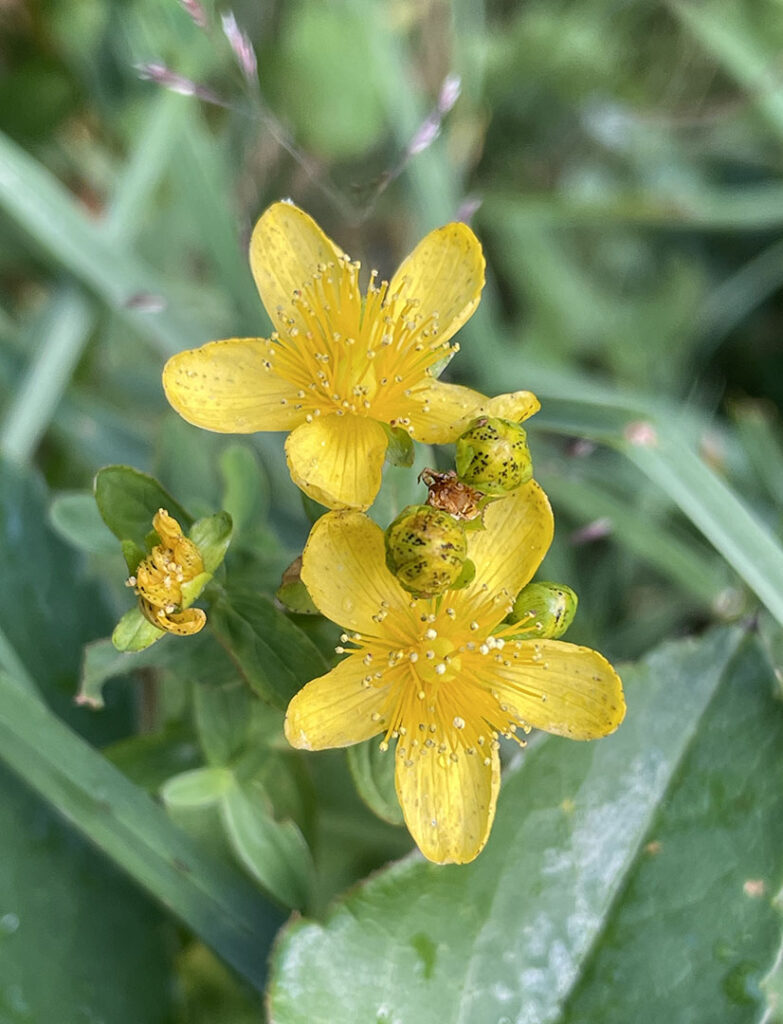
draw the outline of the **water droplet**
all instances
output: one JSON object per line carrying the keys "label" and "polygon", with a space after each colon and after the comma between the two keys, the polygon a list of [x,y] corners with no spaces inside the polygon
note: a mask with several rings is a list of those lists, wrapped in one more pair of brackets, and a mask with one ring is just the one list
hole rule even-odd
{"label": "water droplet", "polygon": [[19,927],[20,922],[18,916],[14,913],[7,913],[0,918],[0,935],[11,935],[15,933]]}

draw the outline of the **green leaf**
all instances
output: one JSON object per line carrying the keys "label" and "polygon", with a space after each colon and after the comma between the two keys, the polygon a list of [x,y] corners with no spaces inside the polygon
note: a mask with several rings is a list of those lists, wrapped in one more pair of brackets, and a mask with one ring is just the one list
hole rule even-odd
{"label": "green leaf", "polygon": [[297,691],[309,680],[325,673],[328,667],[321,653],[312,641],[265,597],[248,591],[231,591],[224,594],[212,607],[210,617],[213,630],[229,652],[253,690],[261,697],[275,706],[283,708]]}
{"label": "green leaf", "polygon": [[83,644],[107,634],[114,624],[99,587],[86,577],[83,558],[56,535],[47,522],[48,493],[36,473],[16,467],[0,459],[0,564],[3,570],[0,591],[0,665],[19,679],[44,680],[46,698],[60,715],[98,743],[107,743],[126,735],[133,725],[130,694],[113,693],[101,717],[75,706],[73,700],[78,684]]}
{"label": "green leaf", "polygon": [[215,805],[220,799],[233,785],[233,776],[229,769],[218,767],[203,767],[184,772],[167,780],[161,789],[161,797],[168,808],[194,808]]}
{"label": "green leaf", "polygon": [[232,537],[232,518],[226,511],[197,520],[189,531],[189,538],[196,544],[201,554],[205,573],[213,574],[224,558]]}
{"label": "green leaf", "polygon": [[200,766],[203,762],[196,739],[187,723],[169,723],[160,731],[133,736],[103,748],[102,753],[131,781],[153,795],[157,795],[162,785],[175,774]]}
{"label": "green leaf", "polygon": [[108,856],[176,914],[259,990],[264,984],[264,951],[269,945],[281,918],[238,873],[205,853],[177,827],[145,792],[128,781],[113,765],[63,724],[42,703],[0,672],[0,757]]}
{"label": "green leaf", "polygon": [[279,822],[274,819],[271,802],[261,785],[257,781],[242,785],[238,784],[222,796],[222,818],[230,844],[241,862],[266,890],[288,907],[303,909],[310,903],[314,881],[314,872],[310,851],[297,825],[291,820]]}
{"label": "green leaf", "polygon": [[268,516],[271,498],[268,478],[255,453],[245,445],[235,443],[226,447],[220,457],[219,463],[224,486],[222,505],[231,516],[237,533],[244,534],[263,524]]}
{"label": "green leaf", "polygon": [[117,554],[117,544],[115,539],[107,528],[99,512],[93,495],[86,491],[58,495],[51,504],[49,510],[49,521],[58,534],[73,546],[90,553],[101,554]]}
{"label": "green leaf", "polygon": [[108,680],[149,666],[162,667],[167,665],[178,656],[174,644],[170,642],[158,645],[153,650],[147,647],[147,653],[131,648],[118,649],[111,637],[85,645],[80,687],[76,699],[76,703],[96,709],[104,708],[103,688]]}
{"label": "green leaf", "polygon": [[138,607],[134,607],[124,614],[117,624],[111,636],[111,641],[117,652],[141,652],[165,636],[166,632],[157,628],[144,617]]}
{"label": "green leaf", "polygon": [[208,649],[199,652],[197,673],[193,693],[195,719],[200,742],[207,760],[211,765],[229,765],[244,747],[251,727],[252,706],[255,698],[226,652],[213,640]]}
{"label": "green leaf", "polygon": [[141,548],[145,548],[147,538],[152,528],[152,520],[159,508],[164,508],[176,519],[184,531],[192,525],[192,519],[172,496],[168,494],[154,478],[131,467],[115,465],[103,468],[96,474],[94,486],[97,505],[104,522],[119,540],[131,540]]}
{"label": "green leaf", "polygon": [[[379,137],[383,126],[383,111],[368,39],[369,27],[364,12],[355,11],[347,4],[326,5],[310,0],[305,0],[297,10],[297,17],[290,20],[277,44],[279,60],[270,68],[271,83],[277,99],[305,145],[327,158],[355,158],[369,150]],[[285,74],[274,76],[275,67],[284,70]]]}
{"label": "green leaf", "polygon": [[352,778],[362,799],[377,816],[393,825],[402,825],[404,820],[401,807],[396,795],[394,779],[394,755],[380,750],[378,738],[374,738],[348,748],[347,759]]}
{"label": "green leaf", "polygon": [[275,593],[277,600],[292,612],[305,615],[320,615],[319,610],[314,603],[305,585],[301,579],[302,559],[300,555],[285,570],[282,575],[281,584]]}
{"label": "green leaf", "polygon": [[415,452],[413,440],[405,429],[397,427],[392,427],[385,423],[380,423],[387,435],[388,443],[386,454],[386,461],[390,466],[410,468],[413,464]]}
{"label": "green leaf", "polygon": [[[171,1020],[172,1006],[170,948],[175,939],[160,912],[97,851],[78,837],[4,767],[0,769],[0,827],[3,837],[0,864],[0,945],[0,1019],[5,1024],[101,1020],[118,1024],[166,1024]],[[118,985],[123,991],[122,999],[117,999]]]}
{"label": "green leaf", "polygon": [[783,710],[771,697],[769,672],[754,640],[724,629],[701,640],[667,644],[639,666],[624,671],[629,711],[616,735],[590,744],[545,737],[535,743],[503,784],[493,833],[483,853],[470,866],[442,868],[411,856],[345,896],[323,923],[291,922],[278,945],[270,991],[270,1015],[276,1024],[327,1024],[335,1019],[486,1024],[519,1020],[581,1024],[661,1024],[690,1019],[739,1024],[755,1018],[762,1005],[758,983],[770,966],[779,946],[779,919],[764,893],[777,883],[783,866],[783,816],[779,815],[783,775]]}

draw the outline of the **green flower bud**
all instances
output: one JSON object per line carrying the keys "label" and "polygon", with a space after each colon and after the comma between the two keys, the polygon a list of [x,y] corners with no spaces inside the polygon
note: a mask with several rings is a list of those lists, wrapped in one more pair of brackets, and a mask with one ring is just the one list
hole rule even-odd
{"label": "green flower bud", "polygon": [[554,639],[563,635],[571,624],[576,614],[578,599],[576,594],[569,586],[542,581],[529,584],[519,593],[507,621],[520,624],[520,636],[528,637],[536,636]]}
{"label": "green flower bud", "polygon": [[472,564],[467,558],[467,542],[463,526],[450,514],[427,505],[413,505],[405,508],[385,531],[386,564],[404,589],[418,597],[430,597],[443,592],[455,584],[466,585]]}
{"label": "green flower bud", "polygon": [[516,489],[532,477],[532,464],[525,431],[519,424],[499,418],[479,417],[473,421],[465,433],[457,440],[455,462],[457,475],[462,482],[487,494],[501,496]]}

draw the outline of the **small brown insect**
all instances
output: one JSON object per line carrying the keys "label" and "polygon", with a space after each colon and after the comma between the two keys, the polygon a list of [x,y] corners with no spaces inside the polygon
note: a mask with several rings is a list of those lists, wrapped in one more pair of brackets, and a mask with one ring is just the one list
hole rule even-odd
{"label": "small brown insect", "polygon": [[486,501],[483,493],[459,481],[455,471],[440,473],[426,467],[420,474],[419,480],[427,486],[429,491],[426,504],[446,512],[459,519],[472,520],[480,516]]}

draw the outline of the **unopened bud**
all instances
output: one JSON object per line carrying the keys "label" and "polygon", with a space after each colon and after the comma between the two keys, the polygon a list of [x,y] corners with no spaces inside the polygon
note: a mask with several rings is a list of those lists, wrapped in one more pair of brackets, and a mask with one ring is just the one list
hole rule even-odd
{"label": "unopened bud", "polygon": [[501,496],[516,489],[532,477],[532,463],[525,430],[518,424],[507,420],[483,416],[476,419],[457,441],[455,462],[457,474],[460,480],[486,494]]}
{"label": "unopened bud", "polygon": [[463,526],[448,513],[425,505],[415,505],[406,507],[385,531],[386,565],[396,577],[403,588],[418,597],[431,597],[451,587],[464,585],[472,577],[473,564],[467,558],[467,542]]}
{"label": "unopened bud", "polygon": [[510,623],[518,623],[520,627],[520,636],[529,637],[536,636],[551,639],[556,639],[563,635],[572,623],[576,613],[578,602],[577,594],[569,587],[563,584],[542,581],[528,584],[518,595],[508,619]]}

